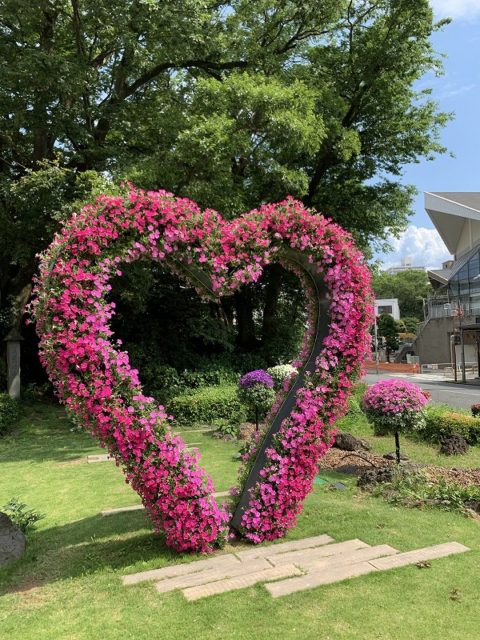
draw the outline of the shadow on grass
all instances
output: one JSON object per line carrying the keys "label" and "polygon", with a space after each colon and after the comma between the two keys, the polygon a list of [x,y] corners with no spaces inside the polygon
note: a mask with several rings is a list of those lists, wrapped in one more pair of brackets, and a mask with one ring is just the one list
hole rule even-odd
{"label": "shadow on grass", "polygon": [[21,592],[32,586],[39,587],[58,581],[104,572],[108,570],[130,573],[137,563],[146,563],[155,558],[157,567],[189,559],[196,559],[194,555],[181,555],[167,548],[162,537],[156,535],[150,530],[144,514],[142,512],[121,514],[105,517],[98,515],[60,526],[31,532],[27,551],[24,557],[11,565],[0,570],[0,595]]}

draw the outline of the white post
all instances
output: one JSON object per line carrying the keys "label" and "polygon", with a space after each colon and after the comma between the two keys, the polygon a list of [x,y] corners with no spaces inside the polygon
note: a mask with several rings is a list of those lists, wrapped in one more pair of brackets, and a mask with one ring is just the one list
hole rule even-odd
{"label": "white post", "polygon": [[19,399],[21,392],[21,342],[23,339],[17,329],[12,329],[5,339],[7,346],[6,350],[7,360],[7,390],[10,397],[14,399]]}

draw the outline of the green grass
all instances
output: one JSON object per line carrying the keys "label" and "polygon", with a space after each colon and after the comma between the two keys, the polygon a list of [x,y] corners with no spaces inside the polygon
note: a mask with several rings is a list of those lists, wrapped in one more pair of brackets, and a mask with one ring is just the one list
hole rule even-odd
{"label": "green grass", "polygon": [[[413,461],[445,467],[470,468],[480,468],[480,446],[470,447],[466,455],[448,456],[439,454],[439,445],[433,445],[402,435],[400,437],[401,451]],[[382,436],[373,436],[373,431],[364,414],[357,415],[348,415],[337,423],[337,428],[367,440],[372,448],[372,453],[381,455],[395,451],[394,435]]]}
{"label": "green grass", "polygon": [[[0,571],[0,637],[12,640],[85,640],[99,637],[103,640],[254,640],[383,640],[478,639],[480,572],[480,524],[457,514],[431,510],[421,511],[397,508],[357,491],[353,477],[340,477],[347,485],[346,491],[331,491],[327,485],[316,485],[295,528],[289,533],[289,540],[327,533],[339,541],[357,537],[370,544],[389,543],[402,551],[453,540],[469,545],[472,552],[433,561],[430,570],[411,567],[370,575],[273,600],[262,585],[190,603],[185,601],[180,591],[160,596],[149,582],[125,589],[121,584],[121,575],[195,558],[175,555],[152,532],[141,511],[102,518],[98,513],[105,508],[139,503],[113,463],[85,464],[84,456],[100,452],[88,435],[70,432],[68,423],[59,407],[37,404],[20,422],[18,433],[0,441],[0,505],[15,495],[32,507],[47,514],[30,537],[27,553],[21,560]],[[215,441],[210,435],[187,433],[184,440],[201,443],[202,458],[220,491],[234,482],[237,463],[231,459],[238,445]],[[460,601],[450,599],[453,589],[459,590]],[[331,480],[339,477],[334,474],[321,474]],[[384,440],[375,438],[377,448]]]}

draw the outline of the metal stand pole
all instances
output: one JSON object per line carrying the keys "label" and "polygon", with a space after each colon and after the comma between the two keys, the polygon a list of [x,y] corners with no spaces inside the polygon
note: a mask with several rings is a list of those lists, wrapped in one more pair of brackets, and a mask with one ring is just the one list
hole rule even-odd
{"label": "metal stand pole", "polygon": [[400,464],[401,460],[400,447],[399,435],[398,432],[395,432],[394,434],[395,438],[396,454],[396,458],[397,464]]}
{"label": "metal stand pole", "polygon": [[378,376],[379,372],[379,364],[378,343],[378,335],[377,318],[375,314],[374,327],[374,339],[375,355],[375,359],[376,373]]}

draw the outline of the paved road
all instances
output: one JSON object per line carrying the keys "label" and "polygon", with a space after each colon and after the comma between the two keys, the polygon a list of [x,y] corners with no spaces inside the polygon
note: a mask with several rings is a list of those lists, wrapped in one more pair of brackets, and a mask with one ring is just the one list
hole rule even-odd
{"label": "paved road", "polygon": [[472,404],[480,402],[480,385],[464,384],[457,384],[440,380],[433,380],[432,376],[419,374],[415,375],[395,374],[384,372],[377,374],[369,372],[364,378],[364,381],[371,384],[381,379],[392,378],[399,378],[406,379],[420,386],[431,393],[433,402],[446,403],[454,407],[469,409]]}

